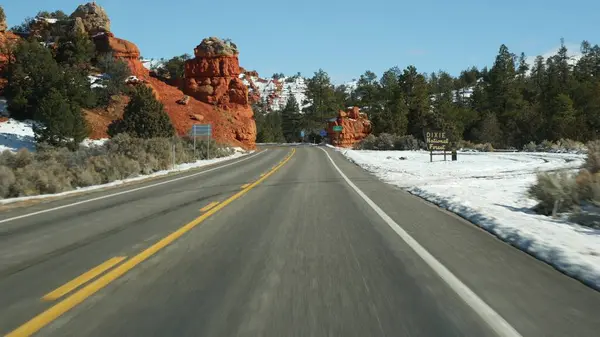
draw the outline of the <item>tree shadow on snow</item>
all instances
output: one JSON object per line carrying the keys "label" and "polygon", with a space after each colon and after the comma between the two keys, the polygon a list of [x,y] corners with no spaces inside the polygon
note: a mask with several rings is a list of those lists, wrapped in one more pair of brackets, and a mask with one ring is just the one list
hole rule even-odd
{"label": "tree shadow on snow", "polygon": [[16,151],[22,148],[26,148],[31,151],[35,150],[35,141],[34,137],[30,136],[21,135],[5,133],[1,133],[0,136],[0,146],[3,146],[11,150]]}

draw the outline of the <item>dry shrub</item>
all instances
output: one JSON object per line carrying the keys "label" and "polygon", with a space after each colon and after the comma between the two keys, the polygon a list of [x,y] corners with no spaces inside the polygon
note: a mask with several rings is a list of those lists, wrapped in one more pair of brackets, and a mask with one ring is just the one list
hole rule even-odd
{"label": "dry shrub", "polygon": [[15,176],[12,169],[6,166],[2,165],[0,168],[0,197],[5,198],[9,196],[15,182]]}
{"label": "dry shrub", "polygon": [[528,189],[528,195],[539,202],[535,209],[539,213],[546,215],[554,214],[571,210],[573,206],[579,204],[578,187],[575,175],[568,172],[564,172],[548,173],[544,172],[537,175],[537,182]]}
{"label": "dry shrub", "polygon": [[588,151],[586,161],[584,167],[593,174],[600,172],[600,140],[595,140],[597,141],[588,142],[587,147]]}

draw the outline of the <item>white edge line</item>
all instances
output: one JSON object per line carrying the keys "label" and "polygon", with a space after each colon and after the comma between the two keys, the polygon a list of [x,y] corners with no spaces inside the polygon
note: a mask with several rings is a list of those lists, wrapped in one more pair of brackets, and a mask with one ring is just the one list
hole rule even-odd
{"label": "white edge line", "polygon": [[[182,177],[178,177],[173,179],[153,184],[132,189],[98,197],[77,202],[52,208],[38,211],[0,220],[0,223],[4,223],[49,212],[79,205],[116,196],[125,194],[158,186],[193,177],[224,168],[233,165],[237,164],[255,157],[267,151],[267,149],[259,152],[242,159],[223,165],[199,172]],[[143,183],[143,180],[139,181]],[[51,198],[51,195],[47,196]]]}
{"label": "white edge line", "polygon": [[497,333],[501,336],[510,337],[522,337],[508,322],[480,298],[422,246],[378,206],[354,184],[350,180],[335,163],[327,151],[321,148],[325,153],[334,167],[346,182],[403,240],[434,270],[446,283],[468,305]]}

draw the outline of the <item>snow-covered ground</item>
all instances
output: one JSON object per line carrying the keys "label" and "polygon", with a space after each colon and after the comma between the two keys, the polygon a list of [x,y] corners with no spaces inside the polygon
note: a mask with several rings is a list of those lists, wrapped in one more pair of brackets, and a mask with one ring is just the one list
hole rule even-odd
{"label": "snow-covered ground", "polygon": [[[26,148],[31,151],[35,151],[35,142],[33,128],[32,129],[33,121],[19,121],[12,119],[0,123],[0,152],[7,150],[15,152],[22,148]],[[86,146],[103,144],[108,139],[99,139],[97,140],[87,139],[82,142],[82,145]]]}
{"label": "snow-covered ground", "polygon": [[579,154],[533,153],[458,153],[458,161],[444,161],[442,156],[435,156],[431,164],[428,152],[394,151],[364,151],[337,149],[348,158],[386,182],[403,188],[410,192],[458,214],[513,245],[550,264],[559,270],[595,288],[600,290],[600,230],[580,226],[567,221],[539,215],[530,210],[537,202],[527,197],[526,190],[536,179],[535,172],[579,168],[586,156]]}
{"label": "snow-covered ground", "polygon": [[35,149],[35,144],[34,133],[32,127],[32,122],[28,121],[23,122],[12,119],[7,120],[9,121],[0,122],[0,152],[5,151],[3,150],[17,151],[22,148],[26,148],[32,151]]}
{"label": "snow-covered ground", "polygon": [[229,156],[206,160],[199,160],[195,162],[176,165],[174,169],[165,170],[146,175],[141,175],[137,177],[122,180],[118,180],[110,183],[81,188],[70,191],[54,194],[49,194],[16,198],[4,199],[0,199],[0,204],[8,204],[22,201],[47,198],[50,197],[56,197],[95,190],[104,188],[117,186],[128,183],[166,175],[170,173],[186,171],[191,169],[198,168],[237,158],[254,153],[256,151],[246,151],[240,148],[234,148],[235,152]]}

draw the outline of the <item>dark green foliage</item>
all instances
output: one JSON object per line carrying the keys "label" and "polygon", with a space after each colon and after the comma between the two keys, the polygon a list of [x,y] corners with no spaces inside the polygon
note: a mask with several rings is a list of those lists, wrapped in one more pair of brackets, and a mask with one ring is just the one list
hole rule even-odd
{"label": "dark green foliage", "polygon": [[80,107],[75,103],[69,102],[67,98],[61,94],[58,89],[52,89],[42,98],[33,118],[40,124],[33,127],[37,143],[46,143],[53,146],[61,147],[65,146],[74,151],[84,139],[88,136],[90,131]]}
{"label": "dark green foliage", "polygon": [[340,109],[344,108],[344,102],[340,100],[340,95],[336,93],[335,87],[332,83],[328,75],[323,69],[316,72],[312,78],[306,80],[307,89],[305,93],[307,106],[303,108],[304,116],[302,120],[302,128],[308,132],[313,131],[317,131],[324,127],[327,119],[334,117]]}
{"label": "dark green foliage", "polygon": [[153,69],[159,77],[170,79],[176,79],[184,77],[185,67],[185,61],[191,59],[191,55],[187,54],[182,54],[184,55],[174,57],[167,61],[161,62],[161,66],[157,66]]}
{"label": "dark green foliage", "polygon": [[9,108],[14,118],[19,119],[29,119],[33,118],[34,112],[39,105],[39,101],[53,88],[58,88],[63,79],[60,67],[53,58],[50,51],[35,41],[23,41],[16,46],[14,53],[15,62],[9,65],[7,72],[8,84],[5,90],[5,94],[8,98]]}
{"label": "dark green foliage", "polygon": [[282,122],[281,113],[277,111],[271,111],[264,114],[260,118],[260,125],[257,119],[257,134],[256,143],[282,143],[286,141],[282,129]]}
{"label": "dark green foliage", "polygon": [[95,46],[88,36],[79,32],[72,32],[59,40],[56,55],[56,59],[59,63],[80,68],[86,68],[90,66],[92,58],[95,56]]}
{"label": "dark green foliage", "polygon": [[30,17],[26,17],[22,23],[18,25],[11,27],[10,30],[15,33],[19,34],[24,34],[29,33],[30,29],[30,28],[34,22],[34,18]]}
{"label": "dark green foliage", "polygon": [[174,135],[174,129],[170,119],[164,109],[163,104],[156,99],[150,87],[142,85],[136,88],[132,94],[131,100],[126,107],[123,115],[123,119],[117,120],[110,125],[107,133],[112,137],[120,133],[128,133],[134,137],[146,139],[160,137],[170,137]]}
{"label": "dark green foliage", "polygon": [[301,125],[301,118],[299,105],[294,96],[290,91],[288,100],[285,107],[281,112],[281,126],[282,132],[284,137],[287,142],[293,142],[297,141],[300,137]]}
{"label": "dark green foliage", "polygon": [[124,61],[115,58],[111,54],[108,53],[98,56],[97,65],[104,73],[105,77],[100,84],[104,86],[96,89],[99,101],[103,106],[108,106],[114,96],[126,93],[126,89],[127,87],[125,81],[131,74],[129,67]]}
{"label": "dark green foliage", "polygon": [[53,58],[49,50],[33,40],[20,42],[16,47],[14,54],[14,62],[9,64],[7,72],[8,84],[5,90],[12,116],[17,119],[33,119],[44,114],[38,113],[41,101],[53,90],[57,91],[67,100],[69,105],[89,108],[95,106],[96,102],[95,96],[91,90],[85,73],[80,69],[61,67]]}

